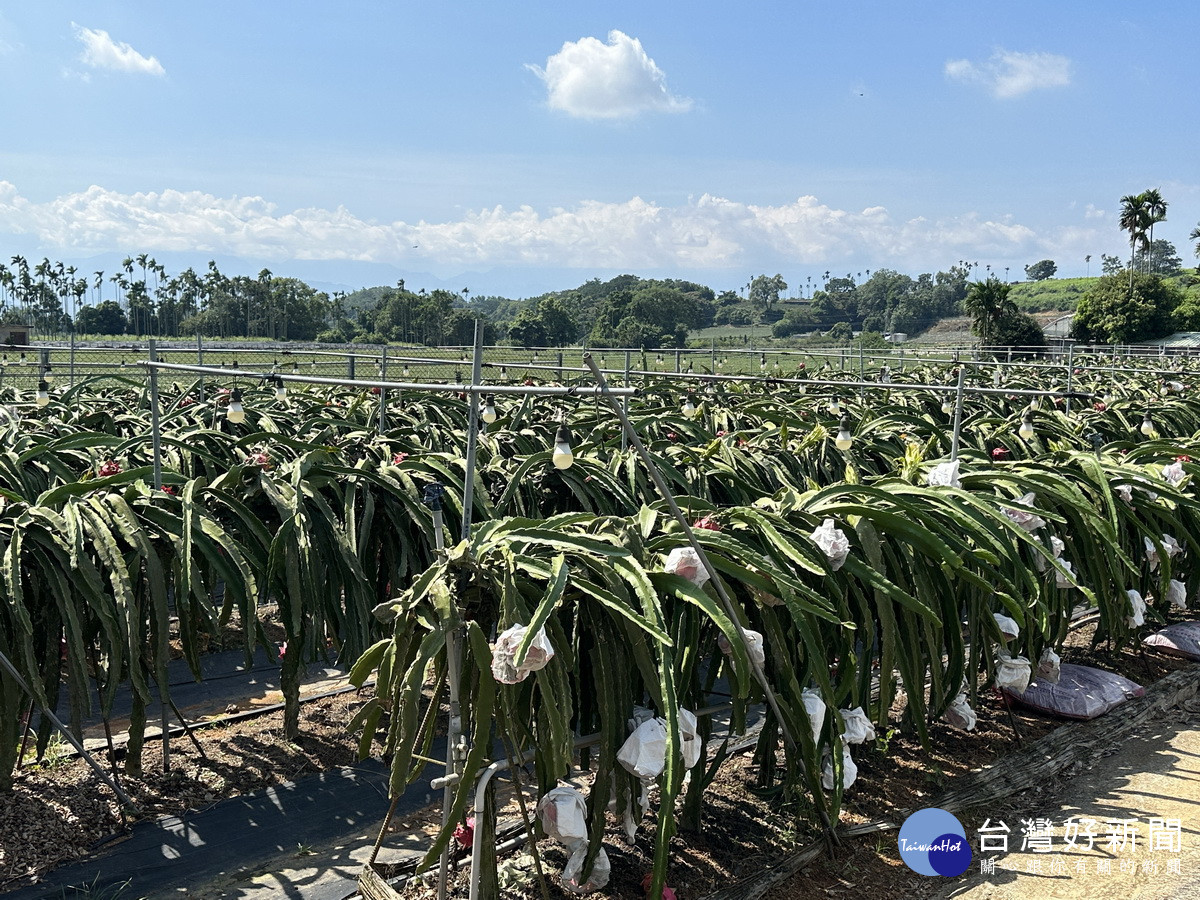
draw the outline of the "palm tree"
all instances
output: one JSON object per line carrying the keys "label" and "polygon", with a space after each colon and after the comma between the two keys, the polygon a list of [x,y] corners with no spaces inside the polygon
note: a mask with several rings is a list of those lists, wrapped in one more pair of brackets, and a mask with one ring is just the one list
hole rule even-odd
{"label": "palm tree", "polygon": [[1156,222],[1165,221],[1168,204],[1162,196],[1158,189],[1148,189],[1142,193],[1149,226],[1149,234],[1148,249],[1153,252],[1153,230]]}
{"label": "palm tree", "polygon": [[1189,239],[1197,242],[1195,246],[1194,253],[1195,256],[1200,257],[1200,223],[1190,232]]}
{"label": "palm tree", "polygon": [[1138,245],[1145,242],[1149,216],[1147,212],[1145,193],[1135,195],[1127,195],[1121,198],[1121,211],[1119,219],[1119,225],[1121,230],[1129,232],[1131,245],[1130,276],[1129,290],[1132,294],[1133,282],[1134,262]]}
{"label": "palm tree", "polygon": [[964,311],[973,318],[972,330],[978,335],[982,346],[991,346],[995,344],[1000,322],[1018,311],[1015,302],[1009,298],[1010,286],[1001,282],[998,278],[990,277],[986,281],[976,282],[971,285],[966,296],[962,302]]}
{"label": "palm tree", "polygon": [[1091,254],[1085,255],[1085,262],[1087,265],[1087,277],[1090,277],[1090,261],[1092,257]]}

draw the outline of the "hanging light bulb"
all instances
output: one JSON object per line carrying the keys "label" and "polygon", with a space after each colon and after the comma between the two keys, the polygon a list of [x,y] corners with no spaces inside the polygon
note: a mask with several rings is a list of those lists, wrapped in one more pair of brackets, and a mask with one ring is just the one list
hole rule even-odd
{"label": "hanging light bulb", "polygon": [[495,394],[488,394],[485,399],[485,404],[481,413],[481,417],[483,422],[490,425],[496,421],[498,417],[495,405]]}
{"label": "hanging light bulb", "polygon": [[1145,414],[1139,430],[1144,436],[1151,437],[1155,436],[1157,432],[1153,421],[1148,410]]}
{"label": "hanging light bulb", "polygon": [[39,380],[36,398],[36,402],[37,406],[42,407],[46,406],[49,402],[49,384],[44,380]]}
{"label": "hanging light bulb", "polygon": [[274,384],[275,400],[282,402],[287,400],[287,388],[285,383],[280,376],[275,376]]}
{"label": "hanging light bulb", "polygon": [[828,407],[828,410],[831,415],[838,416],[842,414],[842,410],[839,398],[835,396],[831,400]]}
{"label": "hanging light bulb", "polygon": [[402,372],[403,377],[408,378],[410,375],[410,368],[406,363],[403,367]]}
{"label": "hanging light bulb", "polygon": [[1034,397],[1031,401],[1029,407],[1030,411],[1036,411],[1040,409],[1040,398]]}
{"label": "hanging light bulb", "polygon": [[234,388],[231,393],[229,404],[227,408],[226,417],[231,424],[239,424],[245,421],[245,412],[241,402],[242,396],[240,389]]}
{"label": "hanging light bulb", "polygon": [[53,383],[55,379],[55,375],[49,362],[47,362],[42,375],[42,379],[48,383]]}
{"label": "hanging light bulb", "polygon": [[948,415],[954,412],[954,403],[948,394],[941,406],[941,412]]}
{"label": "hanging light bulb", "polygon": [[292,374],[299,374],[299,369],[298,362],[293,362],[292,370]]}
{"label": "hanging light bulb", "polygon": [[765,370],[767,365],[765,353],[760,356],[760,370]]}
{"label": "hanging light bulb", "polygon": [[570,443],[572,434],[564,423],[559,425],[556,434],[552,457],[552,463],[557,469],[566,470],[572,466],[574,458]]}
{"label": "hanging light bulb", "polygon": [[1035,431],[1030,411],[1026,411],[1022,419],[1021,424],[1018,430],[1018,435],[1023,439],[1028,441],[1034,437]]}
{"label": "hanging light bulb", "polygon": [[881,370],[879,379],[880,383],[889,384],[892,382],[890,371],[886,365]]}
{"label": "hanging light bulb", "polygon": [[1000,369],[995,369],[993,376],[993,384],[997,386],[1001,385],[1002,381],[1002,373]]}
{"label": "hanging light bulb", "polygon": [[[500,370],[500,374],[502,378],[507,378],[507,370],[506,366],[501,366]],[[405,373],[407,376],[407,368]]]}
{"label": "hanging light bulb", "polygon": [[849,450],[852,445],[853,439],[850,429],[850,422],[848,416],[843,416],[840,421],[839,426],[839,430],[835,439],[835,445],[838,450],[844,451]]}
{"label": "hanging light bulb", "polygon": [[682,409],[682,413],[686,416],[690,417],[696,414],[697,409],[690,394],[685,397],[685,400]]}

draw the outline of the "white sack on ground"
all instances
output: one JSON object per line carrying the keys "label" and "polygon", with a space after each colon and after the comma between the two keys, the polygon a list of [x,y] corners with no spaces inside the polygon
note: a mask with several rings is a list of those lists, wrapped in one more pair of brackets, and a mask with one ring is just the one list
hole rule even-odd
{"label": "white sack on ground", "polygon": [[[850,789],[857,779],[857,766],[853,759],[848,745],[843,741],[841,745],[843,772],[843,790]],[[835,774],[831,755],[826,755],[822,775],[822,784],[825,790],[833,790],[835,786]]]}
{"label": "white sack on ground", "polygon": [[819,744],[827,707],[816,690],[811,688],[802,690],[802,702],[809,717],[812,728],[814,742]]}
{"label": "white sack on ground", "polygon": [[587,841],[588,836],[586,820],[587,816],[586,803],[579,791],[570,786],[559,786],[546,793],[538,803],[538,810],[543,828],[549,837],[568,845],[576,841]]}
{"label": "white sack on ground", "polygon": [[524,660],[518,667],[515,662],[515,655],[528,630],[525,625],[518,624],[511,627],[499,635],[492,651],[492,671],[496,680],[505,684],[515,684],[525,680],[530,672],[544,668],[554,656],[555,652],[546,634],[544,627],[539,629],[529,647]]}
{"label": "white sack on ground", "polygon": [[851,744],[859,744],[875,739],[876,735],[873,724],[860,706],[849,710],[845,709],[839,710],[843,725],[842,739]]}
{"label": "white sack on ground", "polygon": [[817,527],[811,535],[812,539],[825,554],[829,560],[832,569],[836,571],[840,569],[848,556],[850,547],[849,539],[843,531],[837,528],[833,518],[826,518],[821,525]]}
{"label": "white sack on ground", "polygon": [[674,548],[670,553],[664,567],[666,572],[678,575],[690,581],[699,588],[710,578],[697,552],[690,546]]}
{"label": "white sack on ground", "polygon": [[969,705],[966,693],[960,693],[950,705],[943,715],[944,720],[952,726],[961,730],[970,731],[975,729],[977,718],[976,714]]}
{"label": "white sack on ground", "polygon": [[599,890],[607,886],[611,872],[611,864],[604,847],[600,849],[594,862],[591,875],[583,884],[579,884],[579,880],[587,854],[588,840],[582,840],[569,847],[570,856],[561,874],[561,880],[564,887],[573,893],[584,894]]}
{"label": "white sack on ground", "polygon": [[622,746],[618,753],[617,759],[627,771],[640,778],[657,778],[665,767],[667,733],[665,721],[660,718],[654,718],[640,724]]}
{"label": "white sack on ground", "polygon": [[1025,691],[1031,678],[1032,668],[1031,662],[1027,658],[1019,657],[1000,657],[997,664],[996,673],[996,688],[1006,688],[1020,694]]}
{"label": "white sack on ground", "polygon": [[[746,648],[747,655],[757,662],[759,669],[765,665],[765,655],[763,634],[750,629],[743,629],[746,639]],[[732,654],[732,645],[726,636],[722,631],[717,638],[718,646],[724,654],[728,655]]]}
{"label": "white sack on ground", "polygon": [[1046,647],[1043,651],[1039,660],[1037,671],[1036,681],[1054,684],[1059,683],[1061,668],[1061,661],[1059,655],[1050,647]]}

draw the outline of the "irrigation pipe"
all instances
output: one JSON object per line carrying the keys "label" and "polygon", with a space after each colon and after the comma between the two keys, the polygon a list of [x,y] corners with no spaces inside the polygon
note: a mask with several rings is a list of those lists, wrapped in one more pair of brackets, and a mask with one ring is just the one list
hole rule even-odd
{"label": "irrigation pipe", "polygon": [[636,388],[613,388],[603,389],[589,386],[579,387],[465,384],[453,383],[403,382],[283,374],[237,369],[217,368],[143,360],[136,364],[149,369],[188,372],[222,378],[243,378],[249,380],[278,379],[286,383],[314,384],[341,387],[377,387],[383,390],[421,391],[443,393],[572,396],[589,396],[609,392],[618,396],[633,396],[639,392]]}
{"label": "irrigation pipe", "polygon": [[[933,393],[957,392],[959,388],[953,385],[900,382],[858,381],[806,378],[789,378],[761,375],[731,375],[643,370],[630,370],[624,373],[619,370],[564,367],[563,371],[578,372],[594,372],[670,380],[692,380],[704,382],[725,382],[759,384],[764,386],[785,385],[859,389],[866,388],[894,391],[927,391]],[[988,395],[1079,398],[1086,399],[1096,396],[1088,392],[973,386],[965,389],[971,396]],[[539,366],[522,367],[557,371],[557,366]],[[622,395],[626,389],[609,387],[612,394]],[[577,392],[592,392],[591,388],[575,388]],[[496,367],[498,363],[485,363],[485,366]],[[641,389],[627,389],[629,393],[636,393]],[[500,392],[500,386],[488,389]]]}

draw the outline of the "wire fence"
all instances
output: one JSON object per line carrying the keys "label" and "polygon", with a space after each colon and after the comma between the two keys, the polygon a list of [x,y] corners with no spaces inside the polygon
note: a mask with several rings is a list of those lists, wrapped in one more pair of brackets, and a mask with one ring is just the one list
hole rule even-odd
{"label": "wire fence", "polygon": [[[688,348],[653,350],[613,348],[525,348],[497,346],[483,348],[481,377],[490,384],[520,384],[528,380],[569,385],[592,381],[582,355],[589,351],[602,371],[619,381],[656,376],[762,376],[768,378],[816,376],[817,372],[866,380],[902,376],[905,371],[926,365],[963,364],[976,369],[1034,365],[1067,372],[1073,368],[1110,369],[1113,375],[1133,371],[1170,374],[1200,353],[1197,348],[1077,345],[1068,343],[1048,348],[914,347],[861,348],[856,347],[798,350],[766,348]],[[154,342],[156,357],[163,362],[272,374],[368,380],[462,384],[471,379],[471,348],[278,343],[206,342],[200,339],[193,342]],[[147,374],[138,364],[149,356],[151,343],[72,342],[0,348],[0,386],[33,391],[45,380],[51,390],[89,380],[141,381]]]}

